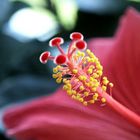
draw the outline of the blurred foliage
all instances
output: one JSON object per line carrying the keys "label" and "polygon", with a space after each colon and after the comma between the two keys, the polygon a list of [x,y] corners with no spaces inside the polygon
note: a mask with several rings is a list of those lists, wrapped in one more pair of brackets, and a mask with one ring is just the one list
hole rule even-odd
{"label": "blurred foliage", "polygon": [[17,1],[25,3],[33,7],[43,7],[47,6],[47,1],[45,0],[9,0],[12,2],[16,2]]}
{"label": "blurred foliage", "polygon": [[72,28],[75,26],[77,18],[78,6],[77,8],[76,1],[74,0],[60,0],[62,1],[58,0],[52,0],[52,2],[56,9],[56,12],[60,21],[60,22],[64,27],[65,28],[68,30],[74,29]]}
{"label": "blurred foliage", "polygon": [[130,0],[128,1],[136,2],[140,2],[140,0]]}

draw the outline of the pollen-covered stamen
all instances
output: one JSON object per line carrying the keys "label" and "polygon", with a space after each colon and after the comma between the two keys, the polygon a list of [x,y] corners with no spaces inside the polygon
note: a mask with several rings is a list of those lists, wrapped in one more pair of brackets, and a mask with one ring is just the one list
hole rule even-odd
{"label": "pollen-covered stamen", "polygon": [[53,38],[53,39],[49,41],[49,46],[53,47],[57,47],[61,54],[65,54],[63,50],[60,45],[64,43],[64,42],[63,38],[59,37],[57,37]]}
{"label": "pollen-covered stamen", "polygon": [[[55,58],[55,64],[61,64],[57,66],[53,69],[54,75],[53,73],[53,78],[56,78],[56,82],[61,84],[62,80],[64,84],[63,88],[71,98],[80,102],[84,105],[93,104],[96,102],[101,101],[102,105],[106,103],[127,120],[139,128],[140,128],[140,116],[121,104],[113,98],[111,97],[112,93],[113,84],[108,81],[107,77],[103,77],[103,68],[100,63],[98,59],[90,50],[86,50],[86,52],[77,51],[77,49],[80,50],[73,44],[75,44],[78,38],[81,39],[80,37],[75,37],[75,33],[71,36],[72,42],[68,49],[67,53],[64,55],[63,53]],[[54,60],[54,58],[55,57],[51,56],[48,52],[43,54],[39,57],[42,63],[46,63],[48,59],[50,59]],[[54,44],[58,41],[54,42]]]}
{"label": "pollen-covered stamen", "polygon": [[[108,79],[106,77],[102,77],[103,72],[103,68],[100,63],[98,59],[90,50],[86,50],[86,52],[76,51],[72,53],[68,63],[63,67],[57,71],[59,75],[61,72],[62,77],[61,82],[63,78],[64,77],[65,77],[64,81],[63,80],[64,84],[63,89],[66,90],[67,94],[71,96],[72,98],[81,102],[85,105],[92,104],[98,101],[100,101],[104,104],[106,101],[106,99],[99,94],[97,88],[99,87],[103,90],[101,91],[106,91],[109,83]],[[58,77],[55,77],[57,82],[60,81]],[[66,77],[65,76],[66,74],[70,76],[68,78]]]}
{"label": "pollen-covered stamen", "polygon": [[41,63],[45,64],[45,62],[46,64],[49,59],[53,59],[55,57],[50,56],[50,52],[46,51],[41,54],[39,59]]}

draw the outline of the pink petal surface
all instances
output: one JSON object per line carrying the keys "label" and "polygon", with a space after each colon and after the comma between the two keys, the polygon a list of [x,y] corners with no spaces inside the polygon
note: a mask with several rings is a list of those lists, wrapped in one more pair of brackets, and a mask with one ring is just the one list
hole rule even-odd
{"label": "pink petal surface", "polygon": [[[14,108],[10,108],[5,112],[4,117],[4,122],[7,129],[7,134],[14,136],[20,140],[61,140],[65,139],[70,140],[132,140],[140,140],[140,133],[139,129],[130,124],[118,114],[113,110],[107,106],[102,107],[98,105],[93,105],[86,107],[75,101],[68,97],[65,92],[59,89],[56,93],[48,97],[44,97],[39,99],[20,106]],[[140,27],[140,18],[136,11],[130,9],[125,17],[123,17],[119,30],[114,38],[90,40],[89,45],[90,47],[101,60],[101,61],[104,66],[105,73],[109,78],[115,85],[115,87],[113,90],[113,97],[131,109],[138,113],[140,113],[138,105],[140,101],[140,96],[138,91],[139,87],[139,80],[140,74],[138,73],[140,69],[139,63],[140,51],[140,39],[139,35]]]}
{"label": "pink petal surface", "polygon": [[139,89],[140,81],[140,14],[133,9],[132,8],[127,11],[126,16],[123,17],[121,21],[121,25],[117,32],[115,37],[111,39],[101,39],[91,40],[89,44],[91,48],[100,59],[104,67],[104,72],[107,77],[113,82],[115,86],[113,90],[113,97],[122,103],[126,106],[134,111],[139,114],[140,114],[140,106],[139,108],[140,102],[140,93]]}

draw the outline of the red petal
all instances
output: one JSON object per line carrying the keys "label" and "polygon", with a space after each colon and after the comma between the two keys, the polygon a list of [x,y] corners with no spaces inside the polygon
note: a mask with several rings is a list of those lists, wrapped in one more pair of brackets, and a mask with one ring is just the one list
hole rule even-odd
{"label": "red petal", "polygon": [[105,107],[95,106],[97,105],[86,107],[82,106],[79,102],[76,102],[69,98],[64,91],[58,90],[56,94],[49,97],[30,102],[30,103],[23,106],[20,106],[15,109],[10,109],[5,113],[4,117],[4,121],[8,130],[7,134],[11,136],[15,136],[16,138],[26,140],[30,139],[43,140],[47,139],[52,140],[60,140],[64,139],[71,140],[93,140],[93,138],[97,140],[124,140],[128,139],[133,140],[139,140],[139,130],[131,126],[124,120],[118,115],[114,113],[111,109],[106,106]]}
{"label": "red petal", "polygon": [[135,11],[135,10],[131,8],[127,11],[126,16],[123,17],[120,23],[120,27],[117,32],[115,37],[111,39],[103,39],[95,40],[91,41],[89,46],[95,53],[100,58],[103,65],[104,66],[105,74],[109,77],[110,81],[114,83],[113,93],[113,97],[134,111],[140,114],[140,92],[139,88],[140,78],[140,34],[139,36],[140,30],[140,14]]}

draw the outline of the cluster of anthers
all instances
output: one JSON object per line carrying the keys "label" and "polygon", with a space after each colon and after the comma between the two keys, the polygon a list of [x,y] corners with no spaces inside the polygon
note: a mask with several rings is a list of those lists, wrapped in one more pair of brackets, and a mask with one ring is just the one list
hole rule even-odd
{"label": "cluster of anthers", "polygon": [[89,49],[85,49],[87,48],[87,43],[83,40],[83,36],[80,32],[75,32],[70,35],[70,39],[72,40],[68,48],[67,52],[64,52],[60,45],[64,43],[63,38],[59,37],[54,38],[50,40],[49,45],[52,47],[57,47],[60,52],[60,54],[55,57],[51,56],[50,52],[46,51],[41,54],[40,59],[41,63],[47,63],[48,60],[53,60],[53,62],[57,65],[53,70],[54,74],[52,75],[56,80],[57,84],[58,83],[64,82],[63,88],[67,93],[70,96],[74,99],[79,101],[85,105],[92,104],[96,102],[97,101],[101,101],[103,105],[106,101],[106,99],[101,95],[100,91],[101,91],[105,94],[107,94],[106,91],[108,89],[110,95],[112,90],[113,84],[109,82],[108,78],[103,76],[103,68],[98,59]]}

